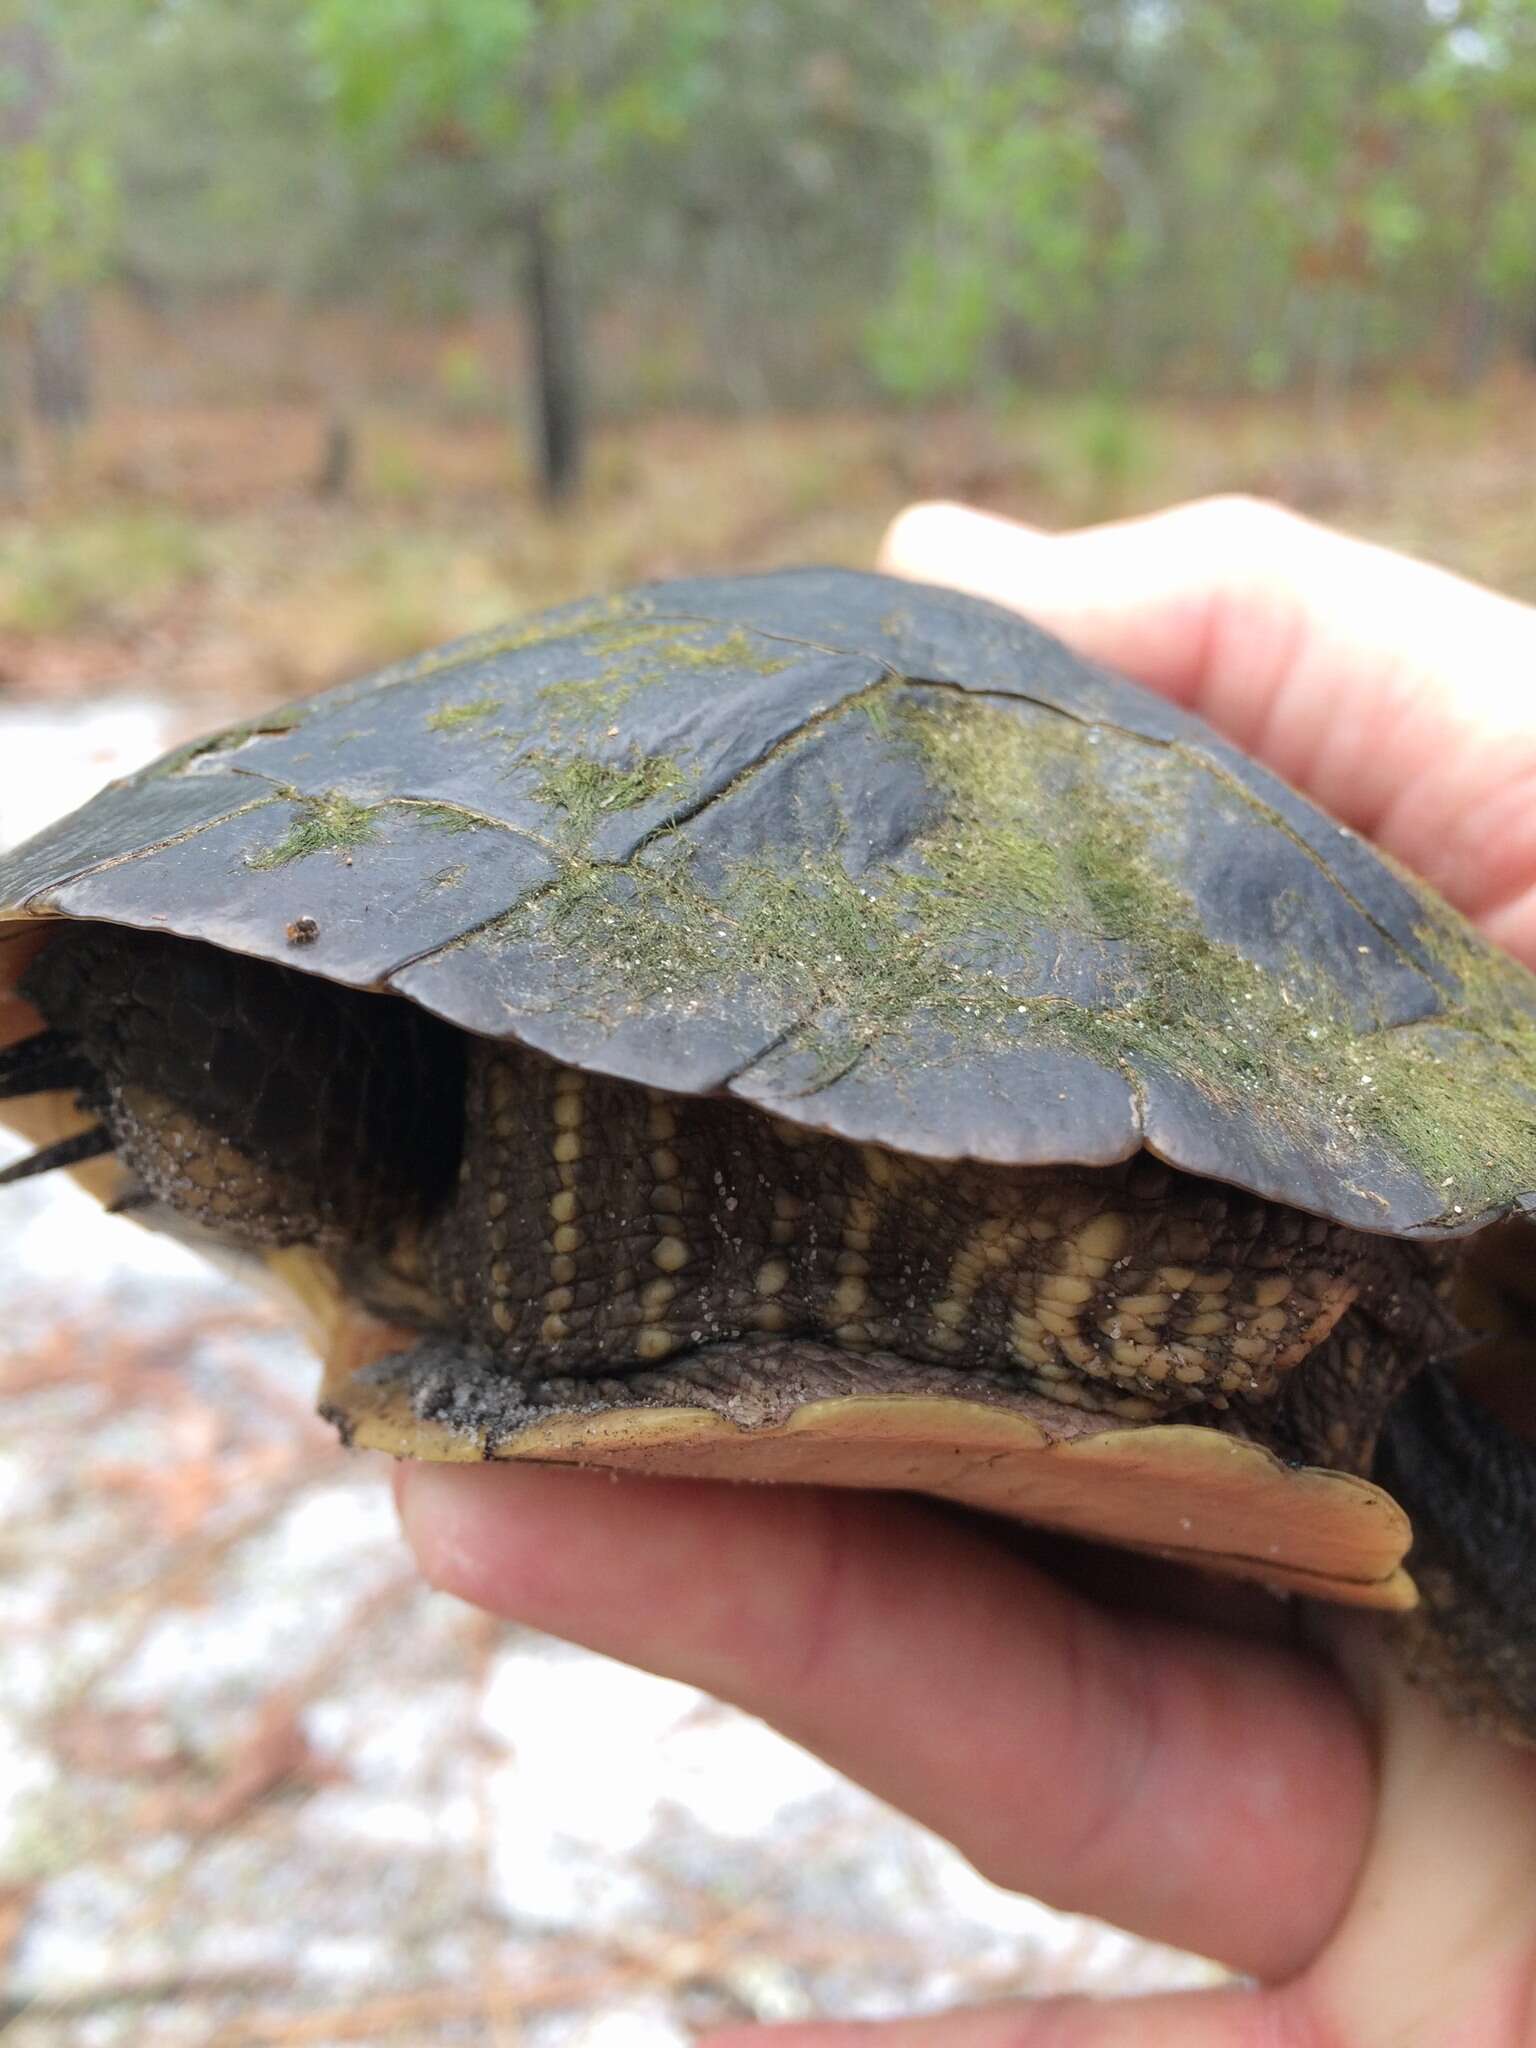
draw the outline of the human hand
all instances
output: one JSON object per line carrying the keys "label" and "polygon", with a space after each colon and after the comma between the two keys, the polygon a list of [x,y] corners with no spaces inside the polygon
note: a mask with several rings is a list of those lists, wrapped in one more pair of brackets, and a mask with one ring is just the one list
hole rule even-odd
{"label": "human hand", "polygon": [[[1149,1568],[1139,1604],[1088,1597],[1029,1559],[1029,1541],[909,1499],[635,1479],[532,1467],[405,1467],[399,1473],[404,1520],[429,1579],[478,1605],[700,1686],[751,1710],[952,1840],[994,1880],[1210,1955],[1260,1980],[1259,1986],[1123,2003],[1025,2003],[886,2027],[891,2048],[1530,2048],[1536,2041],[1536,1758],[1450,1724],[1379,1659],[1370,1624],[1327,1619],[1328,1660],[1285,1641],[1280,1609],[1228,1591],[1175,1593]],[[1177,698],[1428,878],[1500,942],[1536,965],[1536,612],[1432,569],[1244,501],[1223,500],[1054,539],[949,506],[913,508],[887,537],[884,567],[1011,602],[1085,651]],[[793,2027],[797,2048],[829,2048],[846,2027]]]}

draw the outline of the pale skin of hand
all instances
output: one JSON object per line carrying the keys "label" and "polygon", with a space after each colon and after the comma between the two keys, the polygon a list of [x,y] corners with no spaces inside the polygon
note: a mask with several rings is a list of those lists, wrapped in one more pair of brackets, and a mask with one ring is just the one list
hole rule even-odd
{"label": "pale skin of hand", "polygon": [[[404,1523],[432,1582],[484,1608],[701,1687],[756,1714],[953,1841],[991,1879],[1216,1958],[1257,1983],[1146,2000],[1022,2002],[881,2026],[889,2048],[1536,2048],[1536,1757],[1451,1724],[1393,1673],[1368,1623],[1328,1621],[1326,1655],[1299,1648],[1272,1607],[1197,1593],[1104,1605],[1029,1560],[1027,1547],[917,1501],[517,1468],[416,1467],[399,1472]],[[1505,947],[1536,967],[1536,611],[1439,571],[1246,500],[1222,499],[1055,537],[953,506],[914,506],[889,531],[881,566],[1016,606],[1078,647],[1188,706],[1428,879]],[[776,2048],[849,2048],[868,2027],[828,2023],[778,2028]]]}

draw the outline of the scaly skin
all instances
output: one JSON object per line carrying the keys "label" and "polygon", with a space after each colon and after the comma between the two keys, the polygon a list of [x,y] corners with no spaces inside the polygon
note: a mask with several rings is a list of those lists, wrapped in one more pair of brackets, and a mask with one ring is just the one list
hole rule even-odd
{"label": "scaly skin", "polygon": [[721,1337],[802,1336],[1021,1382],[1064,1403],[1145,1419],[1228,1396],[1260,1402],[1330,1331],[1389,1251],[1401,1287],[1423,1292],[1426,1268],[1416,1254],[1142,1158],[1111,1169],[1010,1168],[909,1158],[785,1125],[731,1100],[669,1096],[561,1067],[519,1049],[474,1042],[470,1049],[465,1151],[456,1198],[428,1223],[424,1250],[446,1326],[521,1377],[579,1378],[655,1362]]}

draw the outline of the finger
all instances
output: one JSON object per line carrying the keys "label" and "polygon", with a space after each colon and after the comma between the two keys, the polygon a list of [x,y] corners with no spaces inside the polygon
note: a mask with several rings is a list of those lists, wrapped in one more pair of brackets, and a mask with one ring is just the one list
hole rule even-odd
{"label": "finger", "polygon": [[1219,498],[1056,537],[953,505],[913,506],[892,525],[881,557],[888,569],[992,597],[1036,618],[1086,652],[1189,705],[1348,824],[1375,837],[1523,959],[1536,956],[1536,611],[1442,570],[1322,528],[1276,507],[1244,499]]}
{"label": "finger", "polygon": [[1310,1971],[1307,1994],[1334,2019],[1334,2038],[1367,2048],[1407,2042],[1510,2048],[1536,2040],[1536,1930],[1531,1911],[1536,1889],[1536,1752],[1504,1742],[1446,1716],[1425,1692],[1409,1684],[1377,1633],[1361,1629],[1358,1618],[1319,1612],[1315,1622],[1379,1731],[1379,1792],[1369,1860],[1336,1935]]}
{"label": "finger", "polygon": [[879,2027],[815,2024],[729,2031],[711,2037],[708,2048],[1133,2048],[1313,2048],[1324,2042],[1371,2048],[1441,2043],[1450,2048],[1512,2048],[1531,2042],[1536,1963],[1530,1903],[1536,1866],[1536,1754],[1482,1736],[1446,1718],[1424,1694],[1409,1686],[1360,1616],[1338,1616],[1325,1623],[1338,1658],[1381,1730],[1382,1787],[1370,1856],[1334,1939],[1303,1975],[1272,1992],[1233,1991],[1107,2003],[1073,2000],[1001,2005]]}
{"label": "finger", "polygon": [[1289,2019],[1288,2001],[1269,1992],[1237,1989],[1108,2001],[1080,1998],[997,2004],[912,2020],[735,2028],[708,2036],[703,2048],[1300,2048],[1323,2040]]}
{"label": "finger", "polygon": [[1231,1641],[1186,1625],[1110,1616],[1071,1597],[956,1517],[900,1497],[640,1479],[546,1469],[404,1467],[403,1517],[429,1579],[476,1604],[704,1688],[759,1715],[953,1841],[992,1879],[1268,1976],[1292,1970],[1323,1941],[1344,1905],[1367,1832],[1371,1784],[1360,1721],[1322,1665],[1265,1644]]}

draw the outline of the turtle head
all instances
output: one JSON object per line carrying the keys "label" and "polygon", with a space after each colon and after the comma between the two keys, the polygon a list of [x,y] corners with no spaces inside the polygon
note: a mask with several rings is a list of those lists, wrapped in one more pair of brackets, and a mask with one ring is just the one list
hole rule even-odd
{"label": "turtle head", "polygon": [[239,1250],[305,1244],[333,1253],[387,1252],[447,1193],[455,1178],[462,1139],[463,1057],[460,1036],[405,1001],[343,987],[305,973],[168,935],[89,923],[66,926],[29,966],[20,987],[50,1028],[9,1056],[17,1069],[8,1090],[70,1086],[99,1128],[64,1141],[74,1161],[85,1144],[115,1149],[145,1202],[166,1206],[180,1220]]}

